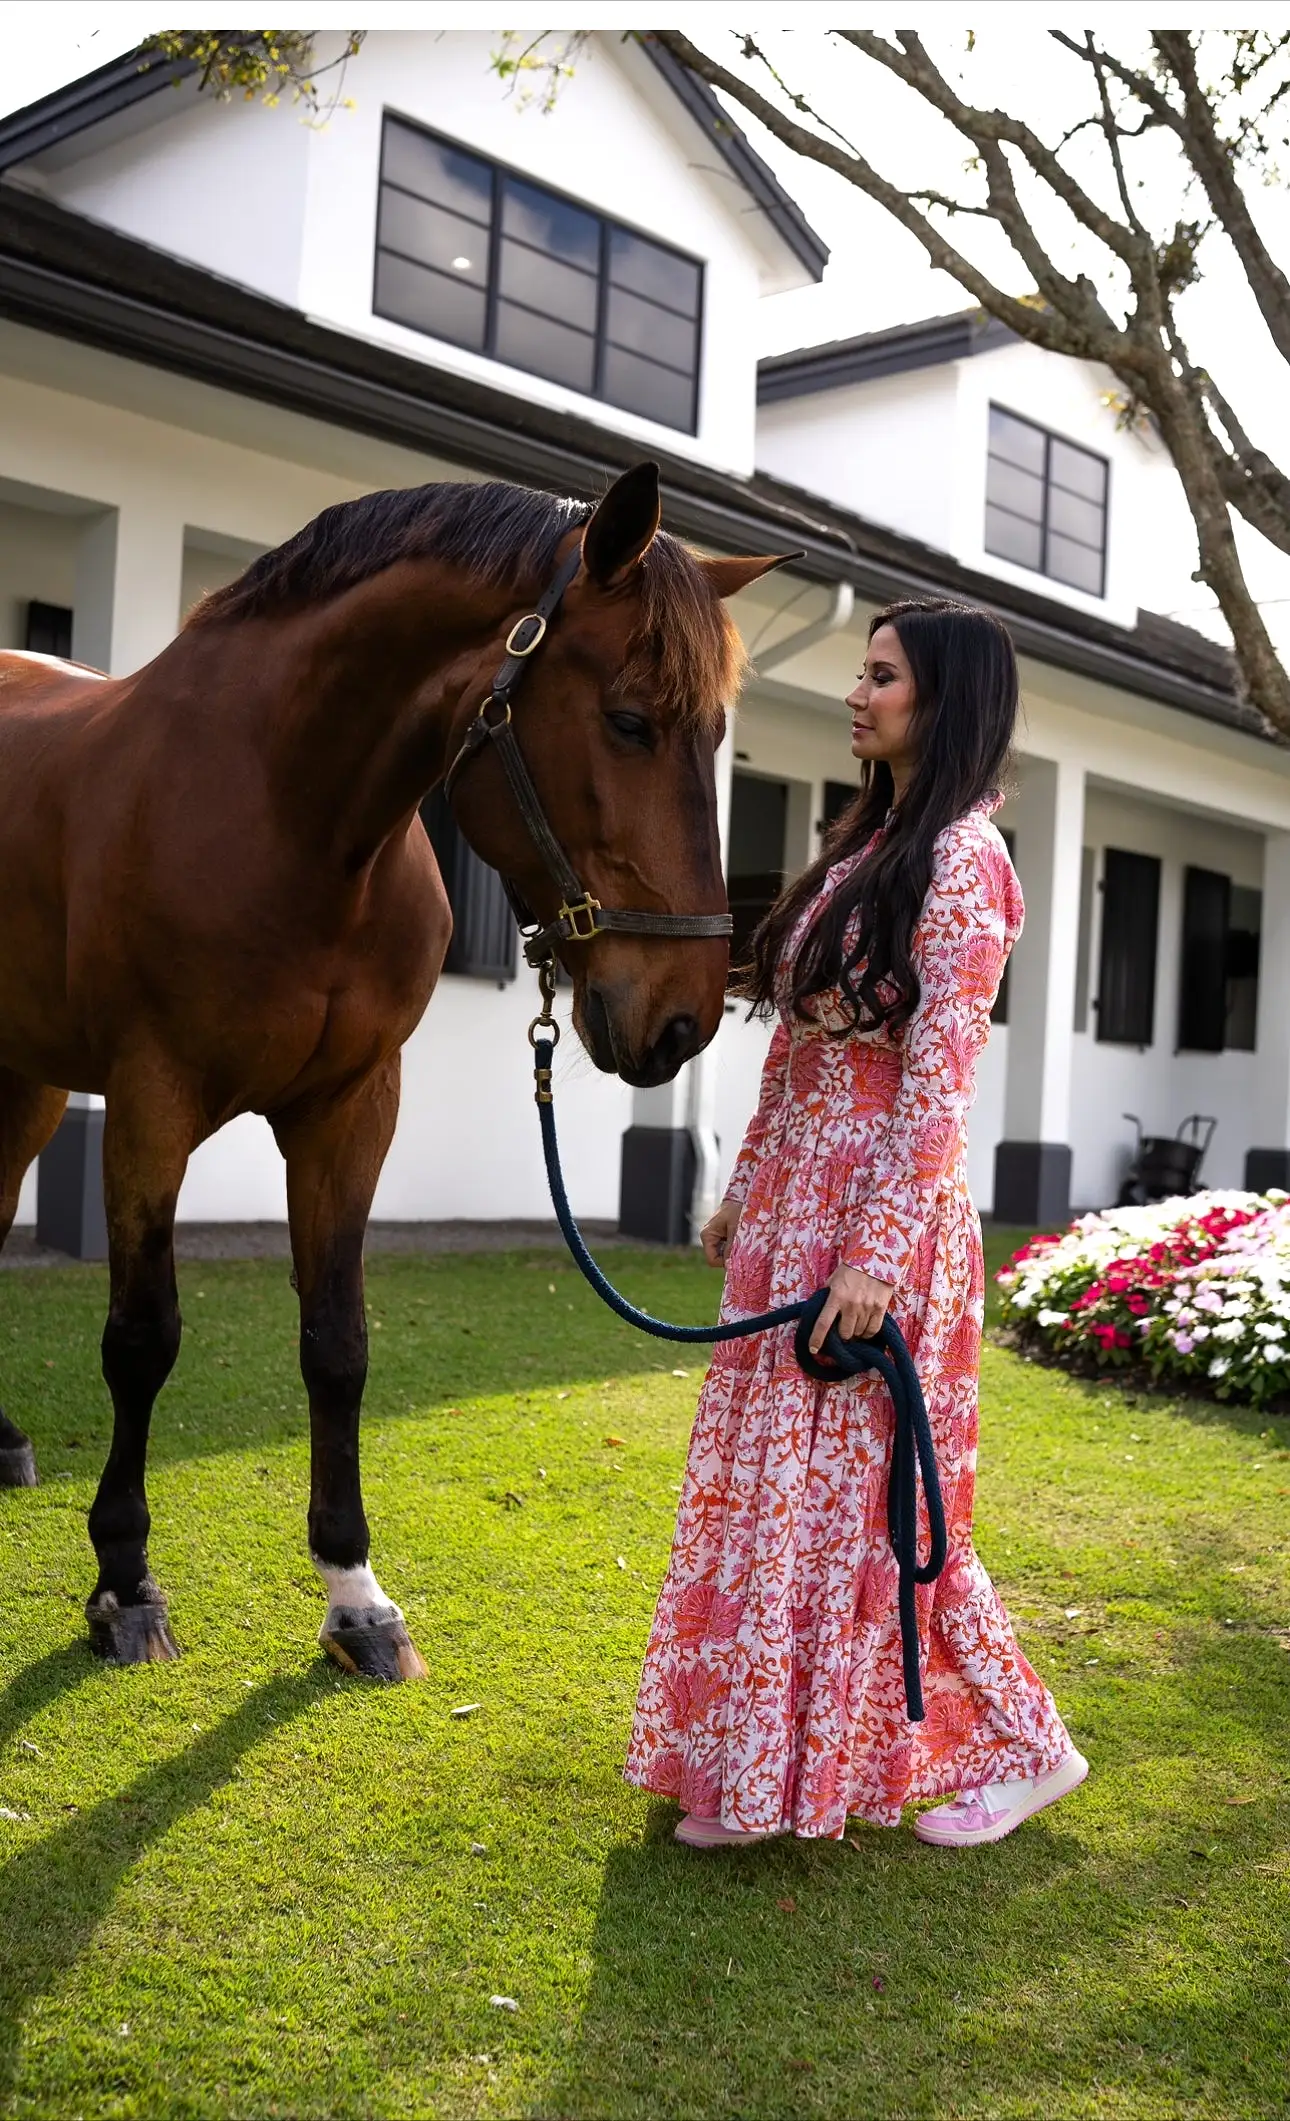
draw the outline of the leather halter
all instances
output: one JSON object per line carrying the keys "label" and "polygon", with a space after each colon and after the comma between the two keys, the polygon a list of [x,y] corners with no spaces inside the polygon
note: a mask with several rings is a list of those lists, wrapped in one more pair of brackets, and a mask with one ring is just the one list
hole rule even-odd
{"label": "leather halter", "polygon": [[542,925],[513,883],[503,875],[502,882],[523,937],[524,958],[533,968],[552,961],[557,942],[589,942],[604,931],[673,938],[728,937],[734,929],[731,914],[672,914],[605,907],[583,887],[547,819],[512,727],[511,700],[581,564],[581,549],[575,545],[532,611],[518,620],[507,637],[505,658],[494,676],[488,698],[472,720],[443,780],[444,797],[451,802],[453,787],[465,765],[490,741],[495,745],[528,832],[562,900],[555,919]]}

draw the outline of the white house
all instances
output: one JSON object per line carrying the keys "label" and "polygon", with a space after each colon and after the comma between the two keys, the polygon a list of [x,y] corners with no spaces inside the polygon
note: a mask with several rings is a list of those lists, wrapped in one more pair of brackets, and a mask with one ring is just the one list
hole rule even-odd
{"label": "white house", "polygon": [[[518,116],[489,69],[489,35],[371,32],[350,77],[357,107],[315,131],[284,109],[209,104],[183,69],[117,62],[0,123],[0,643],[64,648],[118,672],[156,654],[195,599],[327,505],[379,486],[497,475],[585,495],[645,453],[663,464],[668,526],[712,550],[804,550],[734,606],[758,667],[718,761],[732,903],[742,923],[809,853],[821,824],[855,780],[845,708],[871,610],[889,596],[945,590],[994,605],[1022,651],[1026,720],[1007,810],[1030,913],[986,1059],[972,1130],[973,1179],[982,1209],[1042,1220],[1113,1195],[1129,1145],[1125,1107],[1158,1132],[1196,1108],[1219,1119],[1207,1176],[1271,1180],[1290,1171],[1290,1041],[1278,969],[1290,950],[1290,758],[1236,700],[1228,657],[1198,635],[1138,609],[1174,607],[1190,566],[1188,528],[1170,469],[1148,439],[1118,430],[1098,376],[956,317],[755,364],[757,302],[823,273],[825,247],[716,102],[656,49],[597,35],[555,119]],[[374,1210],[393,1219],[540,1217],[549,1212],[526,1082],[531,981],[495,928],[468,915],[466,855],[445,842],[441,856],[464,915],[450,969],[406,1054],[403,1114]],[[718,1040],[673,1086],[635,1094],[562,1043],[559,1115],[575,1210],[649,1234],[683,1236],[690,1209],[718,1191],[751,1107],[767,1033],[731,1005]],[[282,1169],[267,1126],[239,1119],[194,1156],[178,1211],[189,1220],[281,1218]],[[33,1176],[19,1216],[38,1212]]]}

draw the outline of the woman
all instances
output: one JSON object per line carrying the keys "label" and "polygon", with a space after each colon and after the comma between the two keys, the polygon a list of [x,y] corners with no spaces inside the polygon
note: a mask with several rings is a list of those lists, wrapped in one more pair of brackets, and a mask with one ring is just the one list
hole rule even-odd
{"label": "woman", "polygon": [[830,1286],[811,1340],[817,1350],[835,1318],[844,1337],[875,1335],[890,1305],[915,1359],[928,1404],[950,1540],[944,1573],[917,1593],[926,1720],[905,1716],[894,1562],[885,1525],[892,1415],[885,1388],[871,1375],[824,1387],[795,1364],[791,1327],[719,1345],[699,1399],[670,1563],[646,1654],[626,1777],[683,1804],[677,1839],[705,1849],[783,1834],[839,1838],[850,1814],[893,1826],[910,1800],[952,1797],[914,1822],[920,1839],[957,1847],[995,1840],[1080,1783],[1088,1769],[1020,1648],[971,1540],[984,1279],[979,1224],[965,1181],[965,1119],[1001,973],[1022,921],[1021,890],[993,824],[1019,703],[1015,659],[1008,633],[989,613],[946,602],[904,602],[877,614],[851,706],[853,755],[864,763],[861,790],[815,863],[777,901],[755,935],[743,992],[762,1012],[778,1012],[759,1099],[724,1201],[701,1235],[708,1261],[727,1270],[722,1317],[745,1316]]}

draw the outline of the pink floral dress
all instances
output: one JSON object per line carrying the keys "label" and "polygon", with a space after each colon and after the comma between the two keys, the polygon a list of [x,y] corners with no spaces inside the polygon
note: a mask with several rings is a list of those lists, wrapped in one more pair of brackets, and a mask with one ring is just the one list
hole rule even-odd
{"label": "pink floral dress", "polygon": [[[903,1032],[829,1036],[829,997],[812,1024],[780,1016],[766,1060],[760,1098],[726,1194],[744,1205],[727,1263],[722,1319],[793,1301],[825,1283],[840,1260],[896,1287],[892,1313],[908,1341],[927,1399],[950,1541],[944,1573],[917,1593],[926,1720],[912,1724],[905,1715],[894,1559],[887,1540],[886,1491],[892,1420],[886,1389],[870,1376],[825,1387],[797,1368],[791,1327],[718,1345],[698,1401],[671,1555],[648,1645],[625,1772],[629,1780],[735,1829],[838,1838],[850,1813],[894,1826],[907,1802],[1052,1770],[1072,1748],[1053,1701],[1018,1647],[1008,1617],[971,1543],[984,1282],[980,1229],[965,1174],[965,1123],[1000,975],[1023,918],[1020,888],[986,803],[938,836],[932,881],[914,939],[922,999]],[[790,957],[818,908],[861,859],[836,863],[789,945]],[[926,1552],[926,1518],[920,1495],[920,1552]]]}

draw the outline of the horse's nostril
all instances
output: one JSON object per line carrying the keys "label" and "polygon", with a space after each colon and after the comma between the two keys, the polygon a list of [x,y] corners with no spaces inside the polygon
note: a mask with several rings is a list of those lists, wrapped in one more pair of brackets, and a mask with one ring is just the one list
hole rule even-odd
{"label": "horse's nostril", "polygon": [[691,1014],[680,1014],[671,1019],[655,1043],[650,1056],[652,1066],[663,1080],[670,1078],[685,1062],[701,1050],[702,1042],[698,1020]]}

